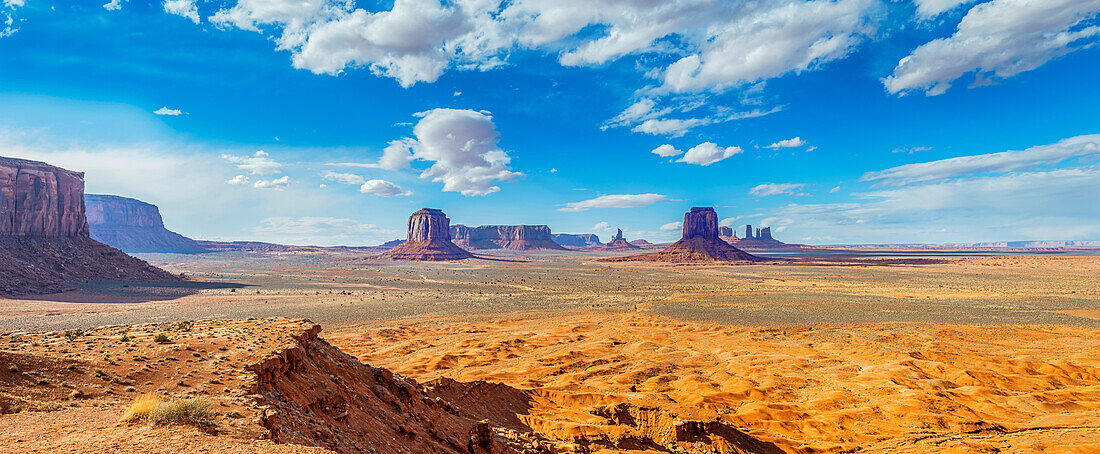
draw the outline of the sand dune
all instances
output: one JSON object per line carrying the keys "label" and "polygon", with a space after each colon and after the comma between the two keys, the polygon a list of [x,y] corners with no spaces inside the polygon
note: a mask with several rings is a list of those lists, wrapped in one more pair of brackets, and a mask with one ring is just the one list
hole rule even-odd
{"label": "sand dune", "polygon": [[532,399],[529,411],[519,416],[522,422],[546,437],[583,444],[606,438],[612,447],[676,446],[678,441],[670,430],[677,421],[717,422],[787,452],[902,451],[977,451],[1007,449],[1019,452],[1057,447],[1067,452],[1094,452],[1100,443],[1100,338],[1095,330],[1064,327],[882,324],[868,325],[831,325],[784,329],[742,329],[633,314],[588,313],[583,315],[540,317],[478,323],[429,322],[350,328],[327,337],[333,344],[365,361],[423,381],[447,376],[458,381],[487,380],[526,390]]}

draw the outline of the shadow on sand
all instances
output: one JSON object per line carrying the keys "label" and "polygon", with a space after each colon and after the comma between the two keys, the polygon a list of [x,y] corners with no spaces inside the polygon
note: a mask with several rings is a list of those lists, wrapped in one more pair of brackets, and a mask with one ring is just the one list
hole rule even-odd
{"label": "shadow on sand", "polygon": [[135,303],[171,300],[196,294],[203,290],[222,289],[242,289],[254,285],[229,282],[170,281],[162,282],[115,281],[90,281],[81,283],[71,284],[72,289],[64,292],[44,295],[25,295],[8,297],[9,299],[77,303]]}

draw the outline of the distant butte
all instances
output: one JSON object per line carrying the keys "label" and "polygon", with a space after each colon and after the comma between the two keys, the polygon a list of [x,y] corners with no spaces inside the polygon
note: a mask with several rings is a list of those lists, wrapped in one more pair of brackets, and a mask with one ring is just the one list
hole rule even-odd
{"label": "distant butte", "polygon": [[608,262],[633,261],[682,263],[715,262],[750,262],[763,261],[764,259],[742,251],[719,238],[717,213],[710,207],[693,207],[690,212],[686,213],[683,224],[683,235],[681,239],[660,252],[653,254],[636,255],[603,259]]}
{"label": "distant butte", "polygon": [[417,211],[410,216],[408,223],[408,235],[406,241],[381,255],[395,260],[414,261],[438,261],[459,260],[474,257],[471,253],[454,244],[451,240],[449,220],[443,212],[438,209],[424,208]]}
{"label": "distant butte", "polygon": [[596,248],[593,250],[604,251],[628,251],[641,249],[639,246],[632,244],[624,239],[622,230],[617,228],[617,233],[613,240],[605,245]]}
{"label": "distant butte", "polygon": [[554,250],[566,250],[553,240],[550,228],[545,225],[486,225],[475,227],[471,227],[463,225],[455,225],[449,227],[452,240],[456,245],[466,249],[494,249],[527,250],[547,249]]}

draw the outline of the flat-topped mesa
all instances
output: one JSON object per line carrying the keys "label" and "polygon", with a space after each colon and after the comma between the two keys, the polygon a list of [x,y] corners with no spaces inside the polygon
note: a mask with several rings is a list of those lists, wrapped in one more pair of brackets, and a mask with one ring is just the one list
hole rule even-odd
{"label": "flat-topped mesa", "polygon": [[626,241],[624,237],[621,229],[617,229],[616,235],[612,240],[612,241],[596,249],[598,250],[605,251],[619,251],[640,249],[640,247]]}
{"label": "flat-topped mesa", "polygon": [[545,225],[485,225],[477,227],[470,227],[463,225],[455,225],[450,227],[450,232],[452,240],[455,244],[467,249],[497,249],[526,250],[543,249],[562,250],[566,249],[553,240],[550,228]]}
{"label": "flat-topped mesa", "polygon": [[57,238],[74,237],[87,237],[88,233],[83,196],[84,186],[83,173],[67,170],[40,162],[11,158],[0,157],[0,236]]}
{"label": "flat-topped mesa", "polygon": [[[773,238],[772,234],[771,227],[756,227],[754,235],[748,235],[744,238],[722,238],[736,247],[748,250],[759,250],[780,249],[801,248],[805,245],[797,244],[790,244],[779,241]],[[750,225],[746,225],[746,234],[753,232],[753,227]]]}
{"label": "flat-topped mesa", "polygon": [[603,243],[601,242],[596,234],[589,233],[587,234],[552,234],[551,239],[556,243],[565,247],[576,247],[574,248],[601,246]]}
{"label": "flat-topped mesa", "polygon": [[129,253],[192,253],[207,252],[196,241],[165,229],[158,206],[135,199],[112,195],[85,194],[86,213],[91,235],[96,240]]}
{"label": "flat-topped mesa", "polygon": [[680,240],[658,253],[603,259],[607,261],[638,261],[684,263],[717,262],[750,262],[761,261],[765,259],[744,252],[719,238],[719,232],[716,212],[710,207],[693,207],[689,212],[685,214],[683,226],[683,236]]}
{"label": "flat-topped mesa", "polygon": [[473,257],[469,252],[454,244],[451,240],[449,220],[441,209],[424,208],[413,213],[409,218],[407,240],[381,255],[396,260],[419,261],[435,261],[458,260]]}

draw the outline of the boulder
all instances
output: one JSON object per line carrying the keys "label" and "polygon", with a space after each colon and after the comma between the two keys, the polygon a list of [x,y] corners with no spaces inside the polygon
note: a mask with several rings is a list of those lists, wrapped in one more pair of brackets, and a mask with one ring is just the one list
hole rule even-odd
{"label": "boulder", "polygon": [[396,260],[419,261],[435,261],[458,260],[473,257],[469,252],[454,244],[451,240],[449,220],[443,212],[438,209],[424,208],[413,213],[409,218],[407,240],[381,255]]}
{"label": "boulder", "polygon": [[135,199],[112,195],[85,194],[84,199],[91,238],[129,253],[196,253],[207,252],[196,241],[166,229],[157,206]]}

